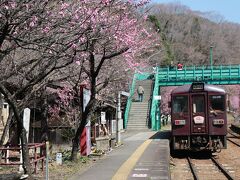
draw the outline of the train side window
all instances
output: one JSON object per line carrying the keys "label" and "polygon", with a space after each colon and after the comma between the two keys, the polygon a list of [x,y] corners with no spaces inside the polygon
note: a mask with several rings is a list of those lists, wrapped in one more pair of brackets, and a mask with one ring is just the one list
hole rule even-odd
{"label": "train side window", "polygon": [[188,111],[188,96],[174,96],[173,99],[172,103],[173,113],[178,113],[183,112],[187,113]]}
{"label": "train side window", "polygon": [[224,95],[212,95],[209,97],[210,101],[210,109],[211,111],[224,112],[225,108],[225,99]]}

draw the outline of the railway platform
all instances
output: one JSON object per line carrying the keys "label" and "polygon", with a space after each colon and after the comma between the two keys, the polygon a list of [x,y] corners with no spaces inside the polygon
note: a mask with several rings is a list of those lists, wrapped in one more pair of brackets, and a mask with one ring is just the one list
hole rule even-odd
{"label": "railway platform", "polygon": [[83,172],[75,175],[68,179],[73,180],[90,180],[122,180],[145,179],[166,180],[170,179],[169,164],[170,153],[169,146],[169,137],[170,131],[167,130],[158,132],[154,132],[149,130],[143,131],[127,131],[122,134],[122,139],[123,145],[115,149],[104,158],[99,161],[94,165]]}

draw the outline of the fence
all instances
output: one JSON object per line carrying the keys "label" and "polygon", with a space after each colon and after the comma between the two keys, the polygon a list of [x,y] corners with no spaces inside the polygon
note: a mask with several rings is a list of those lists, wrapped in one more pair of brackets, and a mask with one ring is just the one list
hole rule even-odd
{"label": "fence", "polygon": [[[44,143],[29,143],[28,146],[30,162],[32,164],[34,164],[34,173],[37,173],[37,166],[39,162],[40,160],[41,162],[42,170],[43,172],[44,166],[44,161],[46,158],[46,144]],[[11,147],[7,146],[9,147],[0,147],[0,153],[1,151],[4,155],[0,160],[0,165],[8,166],[15,165],[22,165],[22,162],[20,162],[21,150],[20,152],[21,148],[20,146],[15,147]],[[4,162],[1,161],[3,160]]]}

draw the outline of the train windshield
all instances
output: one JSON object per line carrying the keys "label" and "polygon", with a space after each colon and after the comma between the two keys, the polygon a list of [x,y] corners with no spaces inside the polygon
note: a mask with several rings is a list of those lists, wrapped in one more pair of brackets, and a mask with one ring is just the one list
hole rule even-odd
{"label": "train windshield", "polygon": [[173,113],[188,112],[188,96],[174,96],[173,99]]}
{"label": "train windshield", "polygon": [[210,99],[210,111],[213,111],[224,112],[225,106],[225,99],[224,95],[211,95],[209,99]]}
{"label": "train windshield", "polygon": [[192,100],[193,102],[192,106],[193,112],[193,113],[197,113],[204,112],[204,106],[205,108],[204,103],[205,105],[204,101],[205,103],[204,96],[205,95],[199,95],[197,96],[193,96]]}

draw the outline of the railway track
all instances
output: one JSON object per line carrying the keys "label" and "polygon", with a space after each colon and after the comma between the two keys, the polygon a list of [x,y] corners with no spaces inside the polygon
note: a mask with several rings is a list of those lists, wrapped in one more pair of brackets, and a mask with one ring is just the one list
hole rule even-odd
{"label": "railway track", "polygon": [[[229,173],[217,160],[212,157],[208,160],[190,159],[192,158],[188,157],[187,160],[194,180],[205,179],[224,179],[233,180],[234,178]],[[207,166],[207,170],[206,168]],[[220,172],[222,173],[219,173]]]}
{"label": "railway track", "polygon": [[[232,136],[228,136],[227,139],[228,141],[237,146],[240,147],[240,143],[239,145],[240,141],[240,136],[235,134],[234,132],[230,131],[228,131],[228,135],[229,134]],[[239,143],[238,143],[235,141],[230,139],[238,139]]]}

